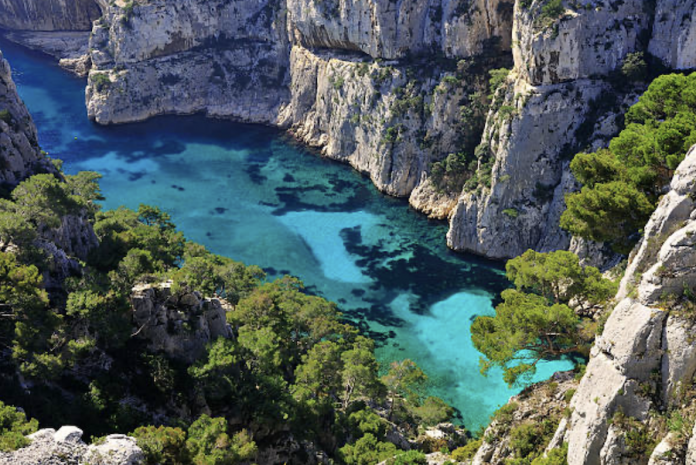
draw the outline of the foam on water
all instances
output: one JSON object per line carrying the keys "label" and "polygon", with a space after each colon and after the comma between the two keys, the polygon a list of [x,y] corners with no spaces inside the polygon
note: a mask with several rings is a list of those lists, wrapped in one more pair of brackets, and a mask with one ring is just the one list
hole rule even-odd
{"label": "foam on water", "polygon": [[[162,117],[138,124],[110,127],[95,126],[85,117],[83,81],[67,74],[43,57],[0,40],[0,47],[15,70],[19,91],[35,118],[42,147],[63,161],[67,173],[88,169],[105,173],[101,182],[106,208],[154,204],[167,211],[189,239],[203,243],[214,252],[263,267],[271,279],[288,273],[303,279],[309,291],[337,302],[346,317],[377,342],[377,355],[384,367],[394,360],[413,358],[431,378],[429,393],[444,398],[461,412],[461,421],[472,430],[486,423],[489,415],[516,392],[505,385],[498,371],[484,377],[478,372],[478,355],[470,341],[470,325],[476,315],[493,314],[493,299],[507,284],[499,266],[474,257],[455,254],[445,247],[446,224],[430,221],[410,209],[405,201],[382,196],[368,180],[346,166],[325,160],[291,144],[280,132],[267,128],[194,117]],[[570,362],[544,363],[537,378],[548,377],[554,370],[570,368]]]}

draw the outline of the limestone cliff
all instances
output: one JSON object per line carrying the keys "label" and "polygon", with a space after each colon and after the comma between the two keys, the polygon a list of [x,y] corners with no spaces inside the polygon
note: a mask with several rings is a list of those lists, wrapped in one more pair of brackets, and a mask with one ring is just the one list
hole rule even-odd
{"label": "limestone cliff", "polygon": [[57,431],[53,429],[42,429],[28,436],[31,441],[31,445],[12,452],[0,452],[0,465],[70,464],[87,463],[94,465],[139,465],[144,463],[144,455],[142,450],[137,446],[134,438],[120,434],[113,434],[105,437],[98,443],[87,445],[82,440],[83,431],[73,426],[63,426]]}
{"label": "limestone cliff", "polygon": [[280,3],[275,1],[237,2],[188,0],[174,3],[162,0],[120,6],[116,3],[107,7],[103,18],[94,25],[90,46],[93,65],[86,94],[88,115],[102,124],[142,120],[154,115],[171,113],[186,114],[201,112],[214,116],[223,116],[251,122],[275,123],[280,105],[288,99],[287,78],[289,51],[284,17]]}
{"label": "limestone cliff", "polygon": [[41,153],[38,143],[36,128],[24,104],[18,96],[9,65],[0,52],[0,186],[5,190],[9,190],[31,174],[51,169],[50,165]]}
{"label": "limestone cliff", "polygon": [[[308,145],[322,148],[322,155],[347,162],[357,169],[368,174],[379,189],[392,195],[407,197],[423,182],[429,170],[430,163],[441,159],[442,155],[459,150],[468,130],[466,120],[461,115],[461,107],[471,104],[469,97],[485,85],[485,76],[464,73],[447,72],[440,68],[428,69],[427,64],[393,62],[382,64],[345,55],[337,57],[335,53],[312,52],[299,46],[294,46],[291,55],[291,100],[282,113],[280,123],[291,127],[293,134]],[[444,211],[439,215],[445,217],[448,212]]]}
{"label": "limestone cliff", "polygon": [[661,59],[666,66],[677,69],[689,69],[696,68],[696,20],[696,0],[656,0],[653,32],[648,51],[653,55]]}
{"label": "limestone cliff", "polygon": [[696,441],[687,442],[690,432],[674,431],[668,436],[663,417],[679,411],[689,429],[694,416],[691,410],[694,391],[693,384],[696,371],[696,344],[693,339],[693,293],[696,286],[696,206],[694,199],[696,192],[696,147],[692,149],[677,169],[668,194],[664,196],[645,229],[645,236],[632,256],[617,297],[617,304],[607,322],[603,334],[597,339],[585,374],[571,403],[572,414],[565,430],[559,430],[569,445],[569,465],[647,463],[651,449],[647,443],[643,452],[627,432],[646,431],[649,439],[664,440],[653,450],[651,463],[684,463],[687,452],[693,455]]}
{"label": "limestone cliff", "polygon": [[231,331],[226,322],[226,311],[231,308],[217,299],[204,298],[197,292],[178,294],[171,292],[171,283],[164,283],[158,286],[146,285],[135,286],[131,296],[133,331],[139,339],[146,341],[149,351],[165,353],[168,358],[184,361],[191,364],[204,354],[206,345],[219,337],[231,337]]}
{"label": "limestone cliff", "polygon": [[389,0],[331,0],[319,2],[312,0],[288,0],[287,5],[291,31],[299,44],[307,48],[321,48],[360,51],[374,58],[396,59],[412,55],[440,53],[448,57],[462,58],[478,55],[494,46],[509,51],[513,0],[438,0],[427,2],[412,0],[397,2]]}
{"label": "limestone cliff", "polygon": [[41,31],[76,30],[90,30],[93,21],[102,15],[96,0],[0,0],[0,28]]}
{"label": "limestone cliff", "polygon": [[[270,124],[291,130],[302,142],[321,149],[323,156],[345,161],[370,176],[379,189],[392,195],[409,197],[412,205],[432,216],[451,219],[448,243],[452,248],[502,259],[514,256],[529,248],[548,250],[569,247],[571,238],[557,227],[566,193],[578,188],[568,170],[569,158],[579,149],[600,147],[619,130],[618,117],[642,87],[621,85],[620,68],[630,52],[648,52],[672,68],[696,67],[693,39],[694,0],[639,0],[519,1],[473,0],[390,1],[386,0],[272,0],[229,2],[218,0],[138,0],[103,4],[104,17],[94,23],[90,45],[91,70],[86,96],[89,117],[103,124],[142,120],[155,115],[197,113]],[[478,181],[461,192],[450,192],[431,181],[431,166],[456,152],[471,157],[478,142]],[[492,103],[483,98],[477,103],[490,104],[485,128],[470,117],[477,100],[468,97],[487,94],[486,77],[491,68],[506,66],[511,56],[515,63],[505,88]],[[83,71],[89,66],[82,62],[74,66]]]}
{"label": "limestone cliff", "polygon": [[639,48],[638,38],[648,29],[649,17],[640,0],[617,3],[607,1],[563,3],[563,11],[552,16],[545,12],[545,1],[534,1],[524,7],[520,1],[516,4],[513,34],[514,68],[489,114],[480,149],[479,179],[491,179],[488,185],[480,183],[477,190],[464,189],[450,222],[448,245],[457,250],[471,251],[493,258],[508,258],[516,256],[530,248],[543,251],[569,248],[571,238],[557,225],[564,208],[564,194],[577,188],[567,167],[575,152],[587,146],[599,145],[618,130],[614,117],[629,100],[608,82],[608,75],[621,65],[625,56]]}

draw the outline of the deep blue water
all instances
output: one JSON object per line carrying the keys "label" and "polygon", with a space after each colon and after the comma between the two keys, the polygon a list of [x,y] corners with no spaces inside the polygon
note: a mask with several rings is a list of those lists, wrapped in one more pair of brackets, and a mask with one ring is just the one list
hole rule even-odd
{"label": "deep blue water", "polygon": [[[482,377],[478,365],[479,354],[471,345],[469,328],[475,316],[493,313],[493,299],[507,283],[499,267],[474,257],[452,253],[445,246],[446,224],[429,220],[410,209],[405,201],[381,195],[372,184],[349,167],[322,159],[294,144],[278,130],[199,117],[159,117],[143,123],[103,128],[88,121],[84,104],[84,81],[62,71],[51,60],[0,39],[0,47],[12,66],[19,92],[35,119],[42,147],[53,157],[63,159],[66,173],[90,169],[101,172],[106,209],[124,205],[135,209],[141,203],[156,205],[169,213],[188,238],[204,244],[214,252],[263,267],[271,277],[288,274],[300,277],[310,291],[336,302],[344,313],[378,342],[377,355],[384,367],[391,361],[412,358],[431,378],[430,394],[442,397],[459,410],[462,424],[473,430],[486,423],[490,414],[517,391],[507,388],[498,371]],[[538,378],[548,377],[555,370],[571,368],[569,361],[541,365]]]}

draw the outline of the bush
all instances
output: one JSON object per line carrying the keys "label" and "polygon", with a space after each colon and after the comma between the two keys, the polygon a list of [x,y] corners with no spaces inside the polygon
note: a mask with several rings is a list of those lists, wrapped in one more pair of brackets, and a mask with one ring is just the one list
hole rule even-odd
{"label": "bush", "polygon": [[387,465],[427,465],[427,460],[425,454],[418,451],[412,450],[405,453],[399,455],[392,459],[387,461]]}
{"label": "bush", "polygon": [[189,437],[186,443],[194,465],[231,465],[253,459],[257,452],[257,448],[249,433],[244,430],[230,437],[227,432],[227,421],[223,418],[212,418],[204,414],[190,426],[188,431]]}
{"label": "bush", "polygon": [[[640,230],[646,223],[666,185],[670,182],[674,171],[690,147],[696,143],[696,72],[688,76],[677,74],[660,76],[651,83],[648,89],[626,114],[626,128],[610,142],[608,150],[600,150],[592,154],[578,154],[571,163],[571,170],[584,185],[580,192],[567,195],[566,202],[568,208],[561,217],[561,226],[575,235],[600,242],[607,242],[619,253],[627,254],[636,242]],[[623,71],[636,78],[644,72],[641,55],[628,56]]]}
{"label": "bush", "polygon": [[152,465],[163,463],[171,465],[181,465],[189,463],[188,453],[186,449],[186,433],[180,428],[145,426],[138,428],[129,435],[137,439],[137,444],[144,452],[147,464]]}
{"label": "bush", "polygon": [[648,75],[648,69],[644,54],[643,52],[637,52],[635,53],[629,53],[625,58],[621,69],[622,75],[631,81],[644,81]]}
{"label": "bush", "polygon": [[31,441],[24,436],[34,433],[38,430],[38,422],[34,419],[27,421],[26,416],[23,412],[18,411],[15,407],[7,406],[0,400],[0,451],[12,451],[27,446]]}
{"label": "bush", "polygon": [[398,452],[395,446],[391,443],[378,441],[376,437],[369,432],[353,444],[348,444],[340,449],[339,453],[343,460],[348,465],[373,465],[394,456]]}
{"label": "bush", "polygon": [[90,79],[94,85],[96,90],[100,93],[105,90],[111,85],[111,81],[108,75],[101,73],[95,73],[90,75]]}
{"label": "bush", "polygon": [[472,458],[480,447],[482,443],[482,439],[469,441],[465,446],[456,449],[452,452],[451,457],[455,461],[462,462]]}
{"label": "bush", "polygon": [[565,8],[563,5],[562,0],[549,0],[542,8],[541,13],[541,17],[551,19],[557,19],[565,13]]}

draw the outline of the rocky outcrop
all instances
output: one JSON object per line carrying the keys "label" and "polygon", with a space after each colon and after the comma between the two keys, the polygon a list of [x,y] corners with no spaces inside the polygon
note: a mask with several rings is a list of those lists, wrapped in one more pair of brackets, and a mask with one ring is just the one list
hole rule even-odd
{"label": "rocky outcrop", "polygon": [[609,89],[605,82],[587,80],[568,85],[533,87],[523,79],[518,79],[511,85],[500,109],[489,117],[482,144],[493,161],[492,167],[479,167],[479,173],[490,168],[490,187],[480,187],[475,191],[462,192],[450,222],[448,245],[457,250],[470,251],[493,258],[507,258],[516,256],[531,248],[542,250],[566,249],[571,238],[559,229],[558,220],[564,208],[562,201],[564,193],[574,188],[575,184],[567,169],[568,159],[564,160],[562,151],[575,140],[575,134],[585,121],[593,101]]}
{"label": "rocky outcrop", "polygon": [[[510,432],[520,426],[539,425],[543,422],[550,422],[563,426],[566,422],[565,414],[568,403],[577,385],[573,372],[555,373],[553,378],[549,381],[531,386],[518,395],[511,398],[508,404],[502,407],[494,416],[482,437],[483,441],[472,461],[472,465],[506,465],[511,457],[515,457]],[[559,438],[553,437],[548,437],[549,449],[560,446]]]}
{"label": "rocky outcrop", "polygon": [[[631,259],[617,297],[619,301],[608,320],[603,333],[596,341],[586,373],[571,403],[572,412],[565,435],[569,448],[568,464],[573,465],[647,463],[649,455],[632,456],[630,441],[626,439],[626,425],[635,420],[641,425],[630,428],[651,428],[650,438],[661,433],[655,415],[667,410],[684,408],[684,401],[688,407],[696,366],[696,343],[693,339],[692,298],[696,283],[696,213],[692,198],[696,193],[696,149],[692,149],[676,171],[669,193],[664,196],[645,229],[645,235]],[[674,439],[669,447],[674,460],[685,456],[686,442],[676,445]],[[656,447],[652,463],[660,463],[668,445]]]}
{"label": "rocky outcrop", "polygon": [[[291,101],[281,115],[280,124],[289,125],[294,135],[310,146],[320,147],[323,156],[348,162],[357,169],[368,174],[379,189],[392,195],[408,197],[425,179],[431,163],[440,159],[442,154],[459,150],[465,124],[460,115],[460,107],[468,103],[467,96],[485,85],[485,76],[471,76],[471,81],[465,85],[456,77],[439,69],[429,69],[417,63],[404,64],[399,62],[381,64],[345,55],[337,58],[335,54],[313,52],[295,45],[291,55]],[[420,202],[426,205],[428,200],[427,194]]]}
{"label": "rocky outcrop", "polygon": [[36,465],[79,464],[88,463],[92,465],[139,465],[145,463],[144,455],[141,449],[137,446],[134,438],[119,434],[109,435],[105,437],[97,443],[88,446],[82,440],[83,431],[73,426],[63,426],[57,431],[53,429],[42,429],[28,436],[31,441],[30,445],[13,452],[0,452],[0,465]]}
{"label": "rocky outcrop", "polygon": [[23,30],[45,31],[66,30],[91,30],[92,22],[102,15],[96,0],[0,0],[0,28]]}
{"label": "rocky outcrop", "polygon": [[86,31],[53,31],[49,32],[41,31],[10,31],[4,34],[4,37],[10,40],[33,50],[37,50],[55,57],[58,61],[60,66],[80,76],[86,76],[91,66],[91,61],[89,56],[88,45],[90,32]]}
{"label": "rocky outcrop", "polygon": [[621,66],[626,55],[637,50],[640,46],[639,41],[641,34],[648,29],[650,17],[643,0],[629,0],[618,2],[603,0],[585,0],[577,2],[563,2],[564,12],[554,17],[544,11],[547,2],[535,0],[527,7],[520,5],[516,8],[513,35],[513,53],[517,72],[530,84],[536,86],[604,76]]}
{"label": "rocky outcrop", "polygon": [[37,172],[51,171],[52,167],[42,154],[38,144],[36,128],[24,104],[18,96],[9,65],[0,52],[0,187],[7,191],[27,177]]}
{"label": "rocky outcrop", "polygon": [[320,2],[312,0],[288,0],[287,5],[290,28],[298,43],[307,48],[321,48],[359,51],[374,58],[397,59],[412,55],[439,53],[449,57],[463,58],[478,55],[496,46],[501,50],[509,50],[513,3],[511,0],[437,0],[429,2],[414,0],[395,2],[388,0],[329,0]]}
{"label": "rocky outcrop", "polygon": [[676,69],[689,69],[696,68],[696,0],[657,0],[655,8],[653,32],[648,51],[653,55],[661,59],[666,66]]}
{"label": "rocky outcrop", "polygon": [[223,116],[251,122],[275,123],[281,104],[289,99],[287,84],[289,53],[284,17],[279,3],[274,1],[238,2],[188,0],[174,3],[163,0],[156,0],[145,3],[132,3],[129,8],[110,4],[101,20],[95,23],[90,44],[93,67],[86,93],[88,116],[102,124],[143,120],[151,116],[170,113],[183,114],[202,112],[212,116]]}
{"label": "rocky outcrop", "polygon": [[132,320],[136,337],[147,342],[148,349],[153,352],[162,352],[170,358],[183,361],[190,364],[197,360],[205,351],[206,344],[220,337],[231,337],[232,333],[226,321],[227,305],[217,299],[203,298],[198,292],[182,293],[171,293],[171,283],[163,283],[158,285],[139,285],[134,288],[131,296]]}
{"label": "rocky outcrop", "polygon": [[648,26],[649,18],[640,1],[615,2],[606,1],[563,3],[563,11],[556,17],[548,16],[544,9],[546,2],[535,1],[526,6],[516,4],[513,37],[514,68],[503,91],[499,91],[487,121],[480,149],[478,179],[491,179],[488,185],[479,183],[477,190],[466,189],[461,195],[450,221],[448,245],[456,250],[468,251],[494,258],[512,258],[530,248],[543,251],[569,248],[571,237],[559,228],[559,219],[565,207],[564,195],[578,188],[568,169],[570,158],[583,147],[599,145],[618,131],[614,116],[632,100],[610,85],[606,77],[622,64],[623,58],[639,46],[638,38]]}

